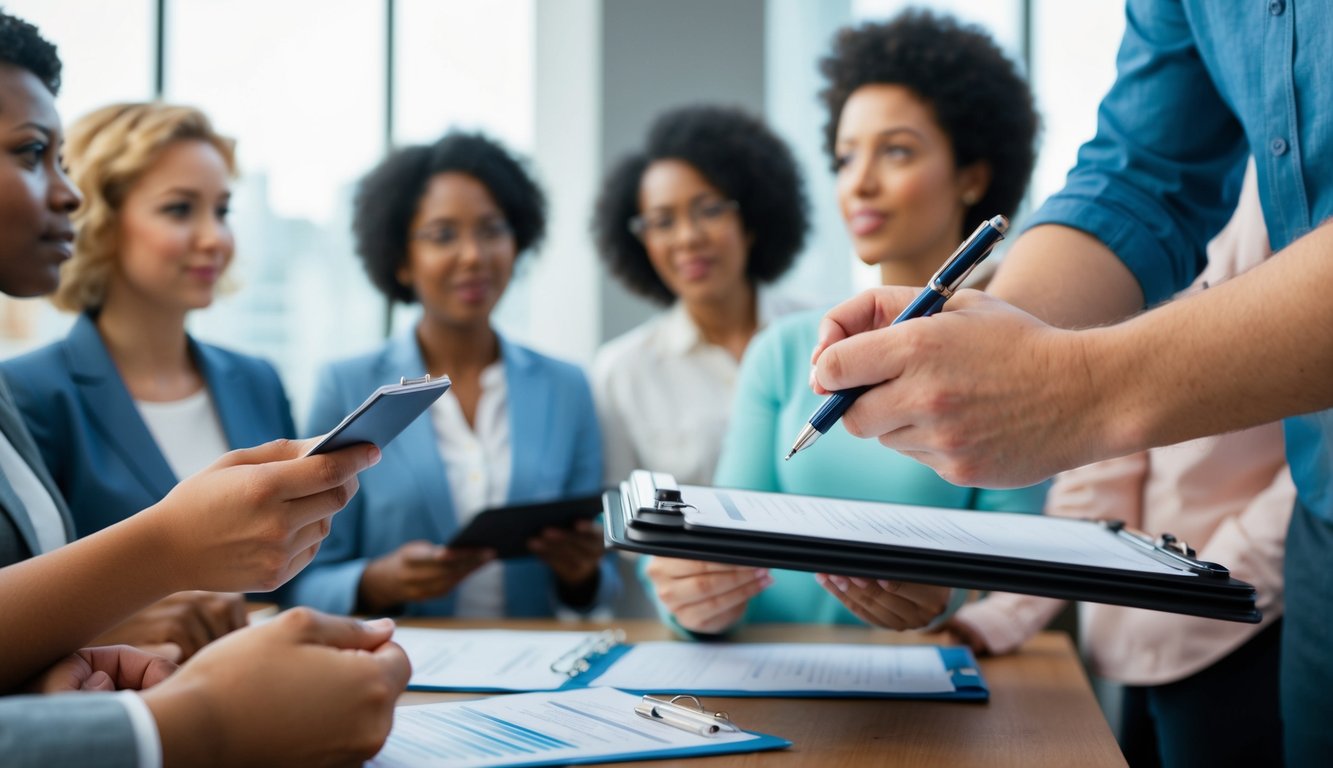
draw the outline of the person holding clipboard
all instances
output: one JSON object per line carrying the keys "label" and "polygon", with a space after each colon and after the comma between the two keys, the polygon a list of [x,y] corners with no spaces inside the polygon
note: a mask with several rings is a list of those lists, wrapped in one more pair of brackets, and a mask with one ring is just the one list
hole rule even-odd
{"label": "person holding clipboard", "polygon": [[[842,30],[822,68],[828,80],[822,98],[828,110],[826,146],[836,173],[839,204],[857,255],[867,264],[878,265],[885,284],[928,285],[968,233],[996,214],[1010,215],[1021,200],[1035,159],[1033,145],[1038,121],[1026,83],[985,32],[927,12],[908,12],[891,21]],[[754,340],[739,373],[731,424],[713,484],[718,486],[970,509],[1039,513],[1045,487],[993,492],[953,486],[905,457],[888,463],[883,452],[835,428],[813,449],[784,462],[793,449],[792,442],[824,400],[809,390],[809,355],[822,313],[804,313],[780,320]],[[919,627],[942,618],[964,595],[947,588],[656,558],[644,568],[663,613],[685,630],[709,634],[723,632],[744,621],[862,623],[898,629]]]}
{"label": "person holding clipboard", "polygon": [[374,285],[392,301],[421,304],[421,317],[412,328],[374,352],[330,365],[320,376],[308,426],[314,432],[329,430],[377,386],[408,376],[448,376],[453,386],[385,449],[387,460],[362,478],[361,490],[337,519],[316,560],[282,594],[283,601],[340,613],[394,613],[475,617],[544,617],[563,609],[585,612],[610,603],[620,584],[603,549],[600,528],[582,519],[571,528],[549,527],[526,542],[531,557],[499,560],[489,547],[446,547],[455,534],[483,509],[593,495],[601,488],[602,451],[589,385],[580,369],[506,340],[492,328],[491,315],[508,284],[518,257],[539,244],[545,229],[545,198],[524,167],[496,142],[479,135],[454,132],[431,145],[407,146],[391,154],[363,179],[355,196],[354,228],[357,250]]}
{"label": "person holding clipboard", "polygon": [[[830,310],[818,341],[815,385],[821,390],[872,384],[876,388],[849,411],[858,435],[878,439],[886,449],[905,452],[947,478],[994,487],[1026,483],[1094,461],[1283,419],[1287,456],[1297,493],[1286,541],[1280,683],[1285,759],[1291,765],[1324,765],[1333,749],[1327,714],[1333,685],[1333,567],[1333,387],[1333,305],[1323,296],[1333,274],[1333,106],[1323,63],[1333,52],[1333,17],[1321,3],[1277,0],[1236,9],[1198,0],[1128,0],[1115,82],[1099,105],[1097,134],[1082,147],[1064,186],[1033,215],[986,294],[970,292],[950,302],[948,323],[884,327],[872,318],[895,315],[913,296],[891,287],[866,292]],[[1206,243],[1233,211],[1247,154],[1256,158],[1262,209],[1275,256],[1218,287],[1157,306],[1200,273]],[[948,410],[928,407],[945,400]]]}

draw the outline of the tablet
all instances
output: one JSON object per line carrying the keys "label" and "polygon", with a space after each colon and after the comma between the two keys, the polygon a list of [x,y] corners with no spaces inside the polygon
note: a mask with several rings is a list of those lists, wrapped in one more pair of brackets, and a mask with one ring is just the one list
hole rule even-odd
{"label": "tablet", "polygon": [[381,386],[319,442],[307,455],[314,455],[333,451],[358,443],[371,443],[382,449],[442,395],[451,384],[447,376],[433,378],[428,375],[419,379],[401,379],[399,384]]}
{"label": "tablet", "polygon": [[448,542],[450,548],[489,548],[495,550],[499,559],[532,556],[527,546],[528,540],[539,535],[543,529],[550,527],[572,529],[576,520],[596,518],[602,511],[601,495],[592,495],[583,497],[563,499],[551,502],[510,506],[483,510]]}

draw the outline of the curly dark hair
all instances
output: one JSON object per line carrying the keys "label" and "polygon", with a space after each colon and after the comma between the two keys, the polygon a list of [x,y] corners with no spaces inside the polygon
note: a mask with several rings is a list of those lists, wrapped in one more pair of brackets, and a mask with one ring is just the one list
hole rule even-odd
{"label": "curly dark hair", "polygon": [[0,63],[7,64],[29,71],[41,81],[54,97],[58,94],[61,83],[62,63],[54,45],[42,37],[37,27],[17,17],[0,10]]}
{"label": "curly dark hair", "polygon": [[543,192],[521,162],[497,142],[477,133],[451,132],[432,145],[411,145],[394,151],[359,181],[353,201],[353,230],[355,248],[374,286],[391,300],[406,303],[417,301],[414,292],[398,280],[398,271],[407,258],[410,226],[430,178],[451,171],[475,177],[490,192],[512,230],[518,254],[539,247],[545,233],[547,203]]}
{"label": "curly dark hair", "polygon": [[836,171],[835,143],[843,105],[859,87],[874,84],[903,85],[932,107],[939,125],[951,141],[956,165],[961,168],[982,160],[990,165],[991,181],[983,197],[965,212],[963,232],[969,232],[994,213],[1011,216],[1023,198],[1035,163],[1035,144],[1040,122],[1028,83],[982,27],[960,24],[955,18],[911,9],[886,22],[865,24],[841,30],[835,37],[832,53],[819,63],[827,84],[819,96],[826,109],[825,149]]}
{"label": "curly dark hair", "polygon": [[759,120],[739,109],[714,106],[688,106],[661,114],[650,127],[644,148],[619,160],[604,180],[591,225],[598,252],[606,264],[628,289],[662,305],[671,304],[676,298],[651,267],[644,244],[627,229],[630,218],[639,213],[638,196],[642,176],[654,161],[673,159],[688,163],[726,196],[736,201],[744,228],[753,238],[746,265],[747,278],[763,284],[778,279],[792,264],[803,245],[808,228],[808,206],[802,178],[788,146]]}

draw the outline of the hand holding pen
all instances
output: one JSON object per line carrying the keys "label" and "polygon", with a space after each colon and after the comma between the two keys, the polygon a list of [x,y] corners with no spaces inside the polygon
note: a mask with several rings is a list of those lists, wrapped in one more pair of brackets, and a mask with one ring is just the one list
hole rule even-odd
{"label": "hand holding pen", "polygon": [[[1004,236],[1009,224],[1004,216],[995,216],[981,224],[959,247],[933,277],[922,293],[895,318],[892,324],[929,316],[938,312],[966,278]],[[834,425],[859,396],[872,388],[868,385],[837,391],[830,395],[811,417],[796,439],[786,459],[807,448]]]}

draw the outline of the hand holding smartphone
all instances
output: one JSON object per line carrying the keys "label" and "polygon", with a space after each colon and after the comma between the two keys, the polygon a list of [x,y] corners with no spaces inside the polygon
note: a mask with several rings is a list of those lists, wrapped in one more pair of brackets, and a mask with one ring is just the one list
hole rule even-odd
{"label": "hand holding smartphone", "polygon": [[401,379],[399,384],[381,386],[319,442],[307,455],[314,455],[333,451],[358,443],[371,443],[382,449],[437,400],[449,387],[451,382],[447,376],[433,378],[428,375],[418,379]]}

